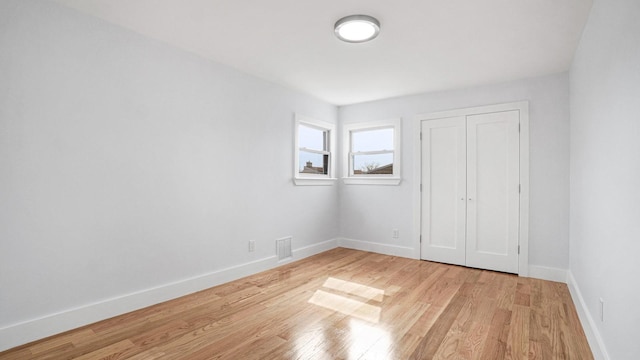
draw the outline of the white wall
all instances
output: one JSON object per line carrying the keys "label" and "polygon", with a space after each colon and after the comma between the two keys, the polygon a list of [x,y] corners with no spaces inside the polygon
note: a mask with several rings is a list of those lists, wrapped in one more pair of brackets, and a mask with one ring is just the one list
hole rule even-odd
{"label": "white wall", "polygon": [[[8,0],[0,1],[0,350],[8,347],[139,306],[211,285],[216,280],[205,275],[263,260],[254,270],[275,265],[275,238],[292,235],[295,250],[318,245],[337,236],[337,186],[297,187],[292,184],[293,112],[335,123],[338,115],[336,107],[205,60],[49,2]],[[95,303],[120,301],[133,293],[137,300],[106,311]],[[59,315],[89,306],[89,310],[71,319]],[[181,288],[175,284],[204,275],[198,284]],[[256,240],[256,252],[248,253],[248,239]],[[143,292],[170,284],[174,290]],[[49,329],[28,326],[47,322]]]}
{"label": "white wall", "polygon": [[[597,0],[594,4],[570,72],[571,110],[571,163],[570,270],[587,315],[602,346],[603,358],[620,359],[637,359],[640,353],[638,330],[640,322],[640,283],[638,278],[640,274],[640,169],[640,20],[640,2],[636,0],[619,0],[605,1]],[[599,298],[604,300],[604,322],[601,321]]]}
{"label": "white wall", "polygon": [[[558,269],[568,269],[569,254],[568,233],[569,175],[569,137],[568,74],[559,74],[551,76],[467,89],[418,95],[347,106],[339,107],[339,119],[342,124],[402,117],[402,182],[400,186],[365,186],[340,184],[340,235],[348,239],[375,243],[363,246],[394,251],[396,246],[405,249],[404,254],[420,254],[413,228],[413,203],[414,169],[414,147],[414,118],[415,114],[525,100],[530,100],[530,217],[529,260],[530,264]],[[393,228],[399,229],[400,239],[392,239]],[[358,246],[357,242],[348,240],[348,244]]]}

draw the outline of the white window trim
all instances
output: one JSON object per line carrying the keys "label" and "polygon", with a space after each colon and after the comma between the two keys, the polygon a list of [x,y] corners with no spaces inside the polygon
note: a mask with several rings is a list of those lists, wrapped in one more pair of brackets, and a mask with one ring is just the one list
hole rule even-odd
{"label": "white window trim", "polygon": [[[293,181],[295,185],[325,186],[332,185],[337,180],[334,175],[335,174],[336,142],[336,128],[335,124],[307,117],[296,113],[294,121],[294,153],[293,176]],[[300,124],[325,131],[329,133],[328,143],[329,166],[327,175],[321,174],[300,174],[298,169],[299,157],[299,133],[298,129]],[[310,152],[316,152],[318,151],[309,149]]]}
{"label": "white window trim", "polygon": [[[349,185],[399,185],[401,181],[401,118],[361,123],[345,124],[343,127],[342,147],[343,183]],[[393,151],[394,155],[393,171],[393,175],[383,175],[373,176],[369,175],[363,176],[353,176],[350,171],[351,155],[351,132],[355,131],[370,130],[374,130],[380,128],[394,128],[394,147]]]}

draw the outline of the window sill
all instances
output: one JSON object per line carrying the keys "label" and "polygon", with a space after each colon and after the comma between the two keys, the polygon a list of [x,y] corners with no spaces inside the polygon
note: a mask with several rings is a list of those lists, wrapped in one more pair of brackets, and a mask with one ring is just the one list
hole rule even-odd
{"label": "window sill", "polygon": [[350,177],[348,178],[343,178],[344,184],[349,185],[399,185],[401,181],[401,178],[395,178],[397,177],[389,178],[358,178]]}
{"label": "window sill", "polygon": [[294,177],[293,180],[295,185],[302,186],[330,186],[334,184],[337,179],[335,178],[300,178]]}

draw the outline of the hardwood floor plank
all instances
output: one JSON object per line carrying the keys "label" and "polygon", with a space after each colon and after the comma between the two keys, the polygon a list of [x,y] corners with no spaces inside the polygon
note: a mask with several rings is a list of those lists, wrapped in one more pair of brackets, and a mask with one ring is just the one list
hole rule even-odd
{"label": "hardwood floor plank", "polygon": [[593,359],[566,285],[476,269],[338,248],[264,272],[28,344],[0,353],[1,360],[44,359],[305,359],[477,359],[486,360],[509,359]]}
{"label": "hardwood floor plank", "polygon": [[488,335],[483,348],[482,359],[504,359],[506,352],[506,345],[509,329],[511,325],[511,319],[512,311],[498,308],[494,314],[491,325],[489,328]]}
{"label": "hardwood floor plank", "polygon": [[549,359],[553,358],[552,353],[553,353],[550,326],[550,320],[545,313],[545,311],[538,308],[530,308],[530,328],[529,332],[530,340],[530,359]]}
{"label": "hardwood floor plank", "polygon": [[136,346],[129,340],[124,340],[117,343],[96,350],[76,358],[77,360],[104,359],[122,359],[126,358],[125,353]]}
{"label": "hardwood floor plank", "polygon": [[21,347],[20,348],[16,348],[0,353],[0,359],[7,360],[26,360],[33,359],[33,355],[29,348]]}
{"label": "hardwood floor plank", "polygon": [[502,309],[511,310],[515,300],[515,296],[517,287],[517,279],[518,279],[516,275],[511,275],[501,274],[502,282],[498,292],[497,306]]}
{"label": "hardwood floor plank", "polygon": [[[405,344],[405,341],[413,341],[409,331],[413,326],[424,314],[430,306],[429,304],[415,303],[417,304],[409,308],[401,304],[395,305],[387,312],[383,312],[383,316],[381,320],[381,324],[388,324],[381,329],[385,332],[385,340],[389,343],[384,346],[385,350],[384,352],[389,359],[400,358],[398,359],[407,358],[409,354],[402,356],[400,355],[406,352],[406,347],[411,345]],[[363,354],[364,359],[371,358],[377,358],[381,352],[380,347],[372,347]]]}
{"label": "hardwood floor plank", "polygon": [[152,349],[141,352],[127,359],[130,360],[153,360],[163,358],[161,357],[165,354],[161,352],[160,353],[157,349],[153,348]]}
{"label": "hardwood floor plank", "polygon": [[426,334],[421,342],[420,342],[411,356],[411,359],[432,359],[445,338],[456,318],[464,305],[466,298],[462,296],[457,296],[452,299]]}
{"label": "hardwood floor plank", "polygon": [[528,359],[529,351],[529,330],[530,310],[528,306],[525,306],[514,304],[512,312],[511,327],[510,325],[506,349],[506,355],[505,359],[510,360],[524,360]]}
{"label": "hardwood floor plank", "polygon": [[131,338],[132,342],[142,349],[153,347],[167,342],[183,333],[190,328],[190,324],[182,320],[176,320],[160,327],[154,328],[149,331],[140,334]]}
{"label": "hardwood floor plank", "polygon": [[61,346],[73,346],[87,341],[96,337],[96,335],[94,331],[90,329],[85,329],[76,332],[66,333],[68,334],[61,335],[50,341],[42,343],[36,344],[30,347],[31,352],[35,355],[40,354],[46,352],[51,352],[53,348]]}
{"label": "hardwood floor plank", "polygon": [[480,322],[473,322],[456,354],[455,359],[480,359],[488,333],[489,326]]}
{"label": "hardwood floor plank", "polygon": [[422,338],[425,336],[434,324],[439,318],[444,309],[443,307],[430,304],[425,304],[429,306],[425,312],[418,319],[414,324],[408,332]]}
{"label": "hardwood floor plank", "polygon": [[[584,354],[583,360],[593,360],[593,357],[583,329],[580,323],[577,312],[572,302],[566,302],[563,304],[564,310],[567,315],[568,322],[566,331],[571,334],[575,334],[575,336],[570,336],[570,341],[572,341],[574,345],[573,348],[576,353],[580,354]],[[569,296],[568,295],[570,301],[570,294]]]}
{"label": "hardwood floor plank", "polygon": [[552,341],[554,357],[561,359],[569,359],[571,356],[573,344],[566,335],[567,330],[568,332],[567,319],[562,306],[562,303],[556,302],[555,301],[550,310],[552,319],[551,323]]}

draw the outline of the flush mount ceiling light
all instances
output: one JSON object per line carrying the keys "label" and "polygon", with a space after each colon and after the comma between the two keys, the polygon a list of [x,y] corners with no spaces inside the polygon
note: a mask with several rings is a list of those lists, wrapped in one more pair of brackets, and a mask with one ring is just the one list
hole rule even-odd
{"label": "flush mount ceiling light", "polygon": [[380,24],[378,20],[370,16],[364,15],[350,15],[342,18],[336,22],[334,28],[336,36],[342,41],[354,43],[359,43],[369,41],[377,37],[380,30]]}

